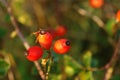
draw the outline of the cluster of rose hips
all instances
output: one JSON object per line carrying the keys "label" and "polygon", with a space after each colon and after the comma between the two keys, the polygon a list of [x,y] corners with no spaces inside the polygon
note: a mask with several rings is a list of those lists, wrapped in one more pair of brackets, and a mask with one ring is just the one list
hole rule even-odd
{"label": "cluster of rose hips", "polygon": [[53,45],[52,44],[54,38],[56,37],[65,35],[66,31],[67,31],[65,26],[59,26],[54,30],[42,30],[42,29],[34,33],[36,36],[36,41],[41,45],[39,46],[33,46],[28,49],[27,52],[26,58],[31,61],[35,61],[41,58],[44,53],[44,50],[42,49],[49,50],[50,50],[51,46],[55,52],[55,53],[60,54],[64,54],[69,51],[70,47],[70,41],[68,39],[64,38],[58,39],[59,40],[55,41]]}

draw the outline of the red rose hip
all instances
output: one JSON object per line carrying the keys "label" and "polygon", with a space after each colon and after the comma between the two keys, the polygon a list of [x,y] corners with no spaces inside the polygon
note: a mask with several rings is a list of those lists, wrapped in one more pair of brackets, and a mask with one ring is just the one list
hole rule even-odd
{"label": "red rose hip", "polygon": [[70,47],[70,41],[66,39],[61,39],[57,40],[54,44],[53,49],[57,54],[64,54],[69,51]]}
{"label": "red rose hip", "polygon": [[104,2],[104,0],[89,0],[89,3],[91,7],[95,8],[99,8],[103,6]]}
{"label": "red rose hip", "polygon": [[33,46],[28,49],[26,54],[26,58],[31,61],[35,61],[42,57],[43,53],[43,50],[38,46]]}
{"label": "red rose hip", "polygon": [[55,30],[56,36],[64,36],[66,34],[67,30],[67,28],[65,26],[62,25],[58,26]]}
{"label": "red rose hip", "polygon": [[120,10],[118,10],[116,14],[116,18],[117,22],[120,22]]}
{"label": "red rose hip", "polygon": [[52,36],[48,31],[44,30],[40,30],[40,31],[37,37],[37,40],[42,47],[48,50],[49,50],[52,44],[53,37]]}

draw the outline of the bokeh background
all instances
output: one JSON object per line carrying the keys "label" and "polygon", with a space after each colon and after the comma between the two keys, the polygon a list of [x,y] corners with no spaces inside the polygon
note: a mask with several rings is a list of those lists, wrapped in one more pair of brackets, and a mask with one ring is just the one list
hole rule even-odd
{"label": "bokeh background", "polygon": [[[27,41],[31,46],[36,45],[40,45],[37,43],[35,43],[35,37],[32,33],[37,31],[40,29],[46,29],[50,28],[54,29],[58,26],[63,25],[67,27],[67,32],[64,36],[56,38],[53,42],[58,39],[61,38],[68,38],[71,42],[71,48],[69,52],[64,55],[62,55],[56,54],[51,48],[52,56],[55,56],[54,57],[53,61],[49,75],[49,80],[104,80],[104,77],[106,73],[106,69],[100,69],[105,67],[105,66],[111,59],[115,50],[115,45],[118,40],[120,32],[120,27],[119,23],[120,22],[116,23],[116,19],[115,17],[116,13],[120,8],[120,0],[104,0],[104,5],[100,8],[94,8],[90,6],[89,1],[90,0],[8,0],[8,1],[11,5],[12,11],[19,26],[20,30],[24,36]],[[34,64],[26,59],[24,53],[26,50],[22,42],[18,36],[17,35],[16,31],[11,23],[10,16],[7,11],[5,5],[1,3],[2,0],[0,2],[0,80],[41,80],[37,70]],[[119,58],[120,56],[118,53],[117,58],[118,60],[115,61],[113,66],[109,68],[112,72],[111,77],[109,80],[120,80],[120,62]],[[45,51],[45,56],[44,54],[43,58],[47,55]],[[41,59],[39,59],[39,63],[41,63]],[[11,78],[11,74],[12,76],[14,79]]]}

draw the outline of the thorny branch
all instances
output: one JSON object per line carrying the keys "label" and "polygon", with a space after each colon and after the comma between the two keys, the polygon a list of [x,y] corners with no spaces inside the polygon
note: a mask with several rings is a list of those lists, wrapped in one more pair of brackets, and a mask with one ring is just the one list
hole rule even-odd
{"label": "thorny branch", "polygon": [[[17,34],[23,43],[23,44],[26,49],[27,50],[30,46],[26,40],[21,32],[17,23],[14,16],[11,8],[9,3],[5,0],[0,0],[5,6],[10,16],[10,18],[11,22],[17,33]],[[45,77],[45,75],[40,66],[38,62],[39,61],[34,61],[34,63],[38,71],[40,76],[41,76],[42,80],[46,80]]]}

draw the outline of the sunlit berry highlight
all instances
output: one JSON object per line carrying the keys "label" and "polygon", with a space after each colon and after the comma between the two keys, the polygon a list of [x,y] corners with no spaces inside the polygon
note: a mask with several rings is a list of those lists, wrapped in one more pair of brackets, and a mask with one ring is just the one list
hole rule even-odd
{"label": "sunlit berry highlight", "polygon": [[60,39],[56,41],[53,46],[53,50],[58,54],[63,54],[67,53],[70,49],[70,44],[71,44],[69,40],[65,39]]}
{"label": "sunlit berry highlight", "polygon": [[41,46],[42,47],[48,50],[48,48],[49,50],[52,44],[53,37],[52,36],[48,31],[42,30],[41,30],[37,38],[37,40]]}

